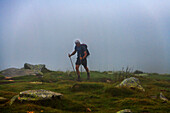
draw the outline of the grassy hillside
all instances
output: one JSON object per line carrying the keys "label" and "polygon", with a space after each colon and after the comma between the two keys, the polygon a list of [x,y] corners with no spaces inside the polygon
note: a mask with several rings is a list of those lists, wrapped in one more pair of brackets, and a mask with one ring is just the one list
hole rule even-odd
{"label": "grassy hillside", "polygon": [[[82,112],[88,112],[90,108],[91,112],[108,113],[114,113],[120,110],[125,109],[130,109],[134,113],[168,113],[170,110],[170,102],[166,103],[159,99],[159,95],[161,91],[170,100],[170,75],[148,74],[148,76],[137,76],[139,79],[142,85],[146,91],[144,92],[140,91],[136,89],[120,88],[115,88],[115,86],[119,84],[124,78],[119,76],[115,73],[111,74],[106,72],[102,73],[103,72],[94,72],[96,71],[91,72],[91,80],[87,81],[86,78],[86,73],[83,73],[81,77],[83,81],[79,82],[75,81],[75,76],[73,72],[70,73],[66,72],[61,72],[49,72],[45,74],[43,78],[37,78],[39,77],[28,75],[30,76],[15,77],[11,79],[15,81],[10,81],[2,79],[0,81],[0,97],[8,98],[5,101],[0,99],[0,111],[3,113],[13,112],[14,113],[25,113],[28,111],[33,111],[36,113],[42,112],[46,113],[51,112],[61,113]],[[45,89],[64,94],[64,96],[61,100],[55,101],[51,100],[45,102],[29,103],[30,102],[24,103],[16,102],[11,106],[9,106],[9,100],[20,92],[26,90],[31,90],[33,89]],[[42,84],[33,84],[34,81],[42,82]]]}

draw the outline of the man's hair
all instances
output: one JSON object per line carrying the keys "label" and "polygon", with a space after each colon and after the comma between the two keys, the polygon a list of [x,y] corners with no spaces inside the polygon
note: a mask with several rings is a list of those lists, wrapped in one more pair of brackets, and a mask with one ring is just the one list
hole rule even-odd
{"label": "man's hair", "polygon": [[80,42],[81,41],[77,40],[76,39],[75,44],[80,44]]}

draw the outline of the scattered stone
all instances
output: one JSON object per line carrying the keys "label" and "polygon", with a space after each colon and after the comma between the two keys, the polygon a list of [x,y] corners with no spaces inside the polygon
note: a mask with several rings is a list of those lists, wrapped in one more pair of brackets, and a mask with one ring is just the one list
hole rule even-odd
{"label": "scattered stone", "polygon": [[91,112],[91,109],[89,108],[86,109],[87,112]]}
{"label": "scattered stone", "polygon": [[111,83],[111,81],[109,80],[105,81],[108,83]]}
{"label": "scattered stone", "polygon": [[121,110],[115,113],[132,113],[130,109],[123,109],[125,110]]}
{"label": "scattered stone", "polygon": [[130,77],[130,78],[125,79],[118,85],[115,87],[128,87],[134,89],[136,88],[140,90],[145,91],[145,90],[140,84],[139,79],[134,77]]}
{"label": "scattered stone", "polygon": [[149,75],[145,73],[141,74],[135,74],[135,76],[139,76],[144,77]]}
{"label": "scattered stone", "polygon": [[50,91],[41,89],[39,90],[29,90],[20,92],[20,94],[15,96],[11,99],[10,105],[12,105],[15,100],[19,100],[20,102],[25,101],[37,101],[42,100],[53,99],[57,98],[58,99],[62,99],[60,98],[64,95],[63,94]]}
{"label": "scattered stone", "polygon": [[37,81],[33,82],[29,82],[32,84],[42,84],[42,82],[38,82]]}
{"label": "scattered stone", "polygon": [[27,113],[36,113],[33,111],[27,111]]}
{"label": "scattered stone", "polygon": [[160,94],[160,99],[164,101],[164,102],[168,102],[168,99],[164,96],[162,92]]}

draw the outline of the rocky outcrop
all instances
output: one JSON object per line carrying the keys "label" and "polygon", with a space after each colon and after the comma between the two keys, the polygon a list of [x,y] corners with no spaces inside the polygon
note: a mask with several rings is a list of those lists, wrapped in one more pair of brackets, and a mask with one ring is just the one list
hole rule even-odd
{"label": "rocky outcrop", "polygon": [[39,72],[44,73],[49,71],[44,64],[33,65],[31,64],[25,63],[24,65],[24,69],[28,69],[33,70],[36,72],[41,73]]}
{"label": "rocky outcrop", "polygon": [[130,77],[130,78],[125,79],[118,85],[115,87],[126,87],[134,89],[132,88],[136,89],[134,88],[139,89],[141,90],[144,91],[146,90],[140,85],[139,79],[134,77]]}
{"label": "rocky outcrop", "polygon": [[0,73],[6,77],[14,77],[18,76],[31,75],[36,75],[36,74],[33,70],[27,69],[22,69],[14,68],[11,68],[4,70]]}
{"label": "rocky outcrop", "polygon": [[50,70],[49,70],[44,66],[46,65],[41,64],[37,65],[33,65],[26,63],[24,64],[24,68],[19,69],[17,68],[9,68],[5,70],[1,71],[1,75],[5,76],[6,77],[14,77],[21,76],[30,75],[34,75],[42,77],[43,75],[43,73],[50,72]]}
{"label": "rocky outcrop", "polygon": [[21,102],[24,101],[37,101],[42,100],[53,99],[57,98],[58,99],[62,99],[60,98],[64,95],[63,94],[50,91],[41,89],[39,90],[29,90],[20,92],[19,95],[14,96],[11,100],[10,103],[11,106],[15,100],[17,100]]}

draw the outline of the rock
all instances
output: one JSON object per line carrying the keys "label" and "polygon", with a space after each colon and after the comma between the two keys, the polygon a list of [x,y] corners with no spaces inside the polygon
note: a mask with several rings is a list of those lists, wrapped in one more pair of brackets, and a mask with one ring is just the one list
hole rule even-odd
{"label": "rock", "polygon": [[164,101],[164,102],[168,102],[168,99],[164,96],[162,92],[160,94],[160,99]]}
{"label": "rock", "polygon": [[25,63],[24,65],[24,69],[28,69],[33,70],[36,72],[40,73],[44,73],[49,71],[44,64],[33,65],[31,64]]}
{"label": "rock", "polygon": [[29,82],[32,84],[42,84],[42,82],[38,82],[37,81],[33,82]]}
{"label": "rock", "polygon": [[145,90],[140,84],[139,79],[134,77],[130,77],[130,78],[125,79],[118,85],[115,87],[124,87],[135,88],[139,89],[143,91],[145,91]]}
{"label": "rock", "polygon": [[27,69],[23,69],[13,68],[9,68],[7,69],[2,71],[1,74],[5,76],[7,80],[8,79],[11,79],[8,77],[15,77],[19,76],[32,75],[36,74],[33,70]]}
{"label": "rock", "polygon": [[143,74],[135,74],[135,76],[139,76],[144,77],[149,75],[145,73]]}
{"label": "rock", "polygon": [[109,80],[105,81],[108,83],[111,83],[111,81]]}
{"label": "rock", "polygon": [[115,113],[132,113],[130,109],[123,109],[125,110],[121,110]]}
{"label": "rock", "polygon": [[89,108],[86,109],[87,112],[91,112],[91,109]]}
{"label": "rock", "polygon": [[31,75],[35,75],[41,77],[43,76],[43,73],[48,72],[50,72],[50,70],[49,70],[44,66],[46,65],[41,64],[37,65],[33,65],[26,63],[24,64],[24,68],[19,69],[17,68],[9,68],[5,70],[1,71],[1,74],[6,77],[15,77],[20,76]]}
{"label": "rock", "polygon": [[57,98],[58,99],[62,99],[60,98],[64,95],[63,94],[50,91],[41,89],[39,90],[29,90],[20,92],[20,94],[15,96],[11,99],[10,105],[12,105],[15,100],[19,100],[20,102],[25,101],[37,101],[42,100],[53,99]]}

